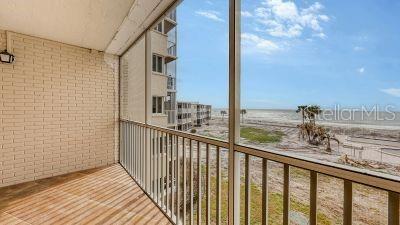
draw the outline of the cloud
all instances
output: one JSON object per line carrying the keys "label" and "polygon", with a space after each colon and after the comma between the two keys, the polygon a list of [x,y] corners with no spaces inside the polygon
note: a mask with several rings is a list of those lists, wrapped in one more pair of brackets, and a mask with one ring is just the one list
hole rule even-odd
{"label": "cloud", "polygon": [[208,10],[198,10],[200,11],[196,11],[196,14],[212,20],[219,22],[223,22],[225,21],[221,18],[220,17],[220,13],[216,11]]}
{"label": "cloud", "polygon": [[256,21],[264,26],[264,31],[270,35],[276,37],[282,37],[293,38],[301,36],[305,29],[310,30],[314,37],[315,36],[323,39],[327,37],[323,32],[321,24],[329,21],[331,19],[326,15],[321,13],[322,9],[324,8],[322,4],[318,2],[315,3],[306,8],[299,8],[293,1],[275,0],[265,0],[261,5],[255,9],[254,14],[257,19]]}
{"label": "cloud", "polygon": [[284,2],[280,0],[267,0],[262,4],[268,6],[267,10],[268,10],[277,18],[287,20],[291,20],[297,17],[298,17],[298,10],[296,4],[293,2],[287,1],[289,2]]}
{"label": "cloud", "polygon": [[359,68],[357,70],[358,73],[363,74],[365,72],[365,68],[363,67]]}
{"label": "cloud", "polygon": [[251,13],[248,11],[241,11],[241,16],[244,17],[253,17],[252,13]]}
{"label": "cloud", "polygon": [[381,89],[381,91],[387,94],[391,95],[395,97],[400,97],[400,88],[390,88],[386,89]]}
{"label": "cloud", "polygon": [[242,33],[241,35],[241,39],[244,50],[249,52],[264,53],[269,54],[280,49],[280,47],[275,43],[269,40],[264,39],[254,34],[248,33]]}
{"label": "cloud", "polygon": [[318,33],[316,33],[311,36],[322,38],[320,39],[325,39],[327,36],[322,32]]}
{"label": "cloud", "polygon": [[320,20],[321,18],[321,21],[326,22],[327,22],[331,19],[326,15],[319,15],[320,16],[318,16]]}

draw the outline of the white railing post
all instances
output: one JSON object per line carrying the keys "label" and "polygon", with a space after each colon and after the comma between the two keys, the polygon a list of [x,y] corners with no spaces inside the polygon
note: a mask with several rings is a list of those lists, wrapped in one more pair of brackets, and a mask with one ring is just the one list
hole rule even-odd
{"label": "white railing post", "polygon": [[[151,117],[152,109],[151,111],[152,103],[151,85],[152,67],[152,61],[151,38],[151,31],[147,30],[145,34],[145,120],[144,122],[147,126],[151,121]],[[148,193],[150,193],[150,183],[154,181],[149,180],[150,174],[150,162],[151,158],[150,149],[150,137],[149,132],[147,128],[145,128],[145,142],[144,147],[145,151],[144,152],[145,156],[143,165],[144,163],[145,170],[145,174],[144,172],[146,183],[145,181],[145,186]]]}
{"label": "white railing post", "polygon": [[240,0],[230,0],[229,3],[229,156],[228,175],[229,179],[228,210],[228,224],[236,225],[240,223],[240,154],[235,151],[235,145],[240,137],[240,62]]}

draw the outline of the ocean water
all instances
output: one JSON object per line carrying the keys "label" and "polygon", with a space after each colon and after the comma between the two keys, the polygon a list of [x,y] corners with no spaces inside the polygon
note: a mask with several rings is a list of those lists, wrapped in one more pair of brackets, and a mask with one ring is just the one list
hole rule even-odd
{"label": "ocean water", "polygon": [[[391,112],[375,111],[371,110],[367,111],[351,111],[341,110],[333,111],[325,110],[317,119],[317,123],[324,125],[336,126],[355,127],[377,129],[400,130],[400,112]],[[302,116],[294,110],[261,109],[249,109],[244,116],[245,120],[254,120],[266,123],[278,123],[296,125],[302,123]],[[213,109],[212,116],[217,117],[221,117],[220,111],[225,109]]]}

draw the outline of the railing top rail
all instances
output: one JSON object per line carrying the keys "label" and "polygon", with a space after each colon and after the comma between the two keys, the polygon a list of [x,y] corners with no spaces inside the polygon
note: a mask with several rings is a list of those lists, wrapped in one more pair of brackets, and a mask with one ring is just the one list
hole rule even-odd
{"label": "railing top rail", "polygon": [[304,169],[316,172],[338,178],[378,188],[390,191],[400,192],[400,177],[392,175],[380,173],[374,171],[343,165],[300,156],[273,150],[264,150],[242,145],[235,145],[235,151],[266,159]]}
{"label": "railing top rail", "polygon": [[201,142],[223,148],[227,148],[229,147],[227,142],[212,138],[202,136],[194,134],[186,133],[181,131],[173,130],[175,129],[164,128],[139,122],[132,121],[126,120],[120,120],[124,122],[136,124],[143,127],[149,128],[163,132],[174,135]]}
{"label": "railing top rail", "polygon": [[[239,152],[281,163],[288,164],[288,165],[316,172],[338,178],[386,190],[400,193],[400,177],[376,172],[369,170],[333,163],[315,159],[308,158],[296,155],[292,153],[287,153],[274,150],[257,149],[252,147],[236,144],[234,150]],[[126,120],[120,120],[124,122],[136,124],[140,126],[145,127],[186,138],[220,147],[223,148],[228,149],[230,143],[218,139],[191,134],[167,128],[160,127],[143,123]]]}

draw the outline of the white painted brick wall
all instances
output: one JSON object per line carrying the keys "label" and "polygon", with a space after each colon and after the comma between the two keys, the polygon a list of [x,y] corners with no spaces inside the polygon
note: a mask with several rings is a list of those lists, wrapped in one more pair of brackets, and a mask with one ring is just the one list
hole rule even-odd
{"label": "white painted brick wall", "polygon": [[[87,49],[15,33],[9,33],[12,51],[17,60],[12,64],[0,64],[0,187],[95,167],[111,164],[117,162],[118,156],[118,57],[97,52],[93,53]],[[0,29],[0,51],[6,49],[6,32]]]}

